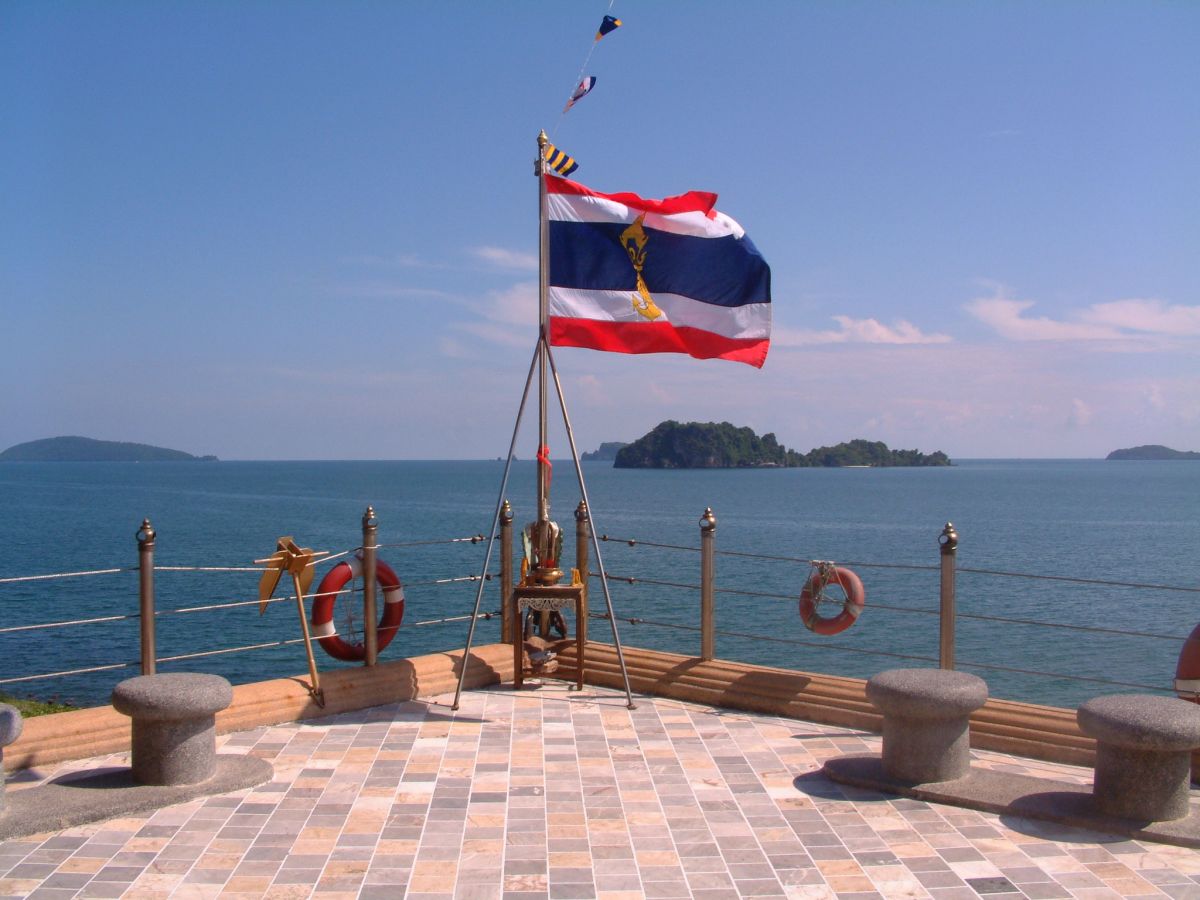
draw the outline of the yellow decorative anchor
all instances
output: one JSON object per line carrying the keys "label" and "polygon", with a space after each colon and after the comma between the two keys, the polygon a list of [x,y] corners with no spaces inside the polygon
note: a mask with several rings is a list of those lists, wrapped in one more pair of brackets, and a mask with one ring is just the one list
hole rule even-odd
{"label": "yellow decorative anchor", "polygon": [[265,611],[269,600],[285,571],[291,574],[311,680],[310,693],[319,707],[324,708],[325,701],[319,680],[304,603],[304,594],[311,585],[314,574],[314,556],[325,556],[326,552],[298,547],[291,536],[278,537],[276,552],[266,559],[254,560],[258,564],[266,564],[267,568],[260,579],[259,590],[259,611],[261,616]]}
{"label": "yellow decorative anchor", "polygon": [[631,298],[633,309],[644,318],[652,321],[661,317],[663,313],[654,302],[643,277],[643,270],[646,256],[645,247],[648,241],[643,226],[645,214],[643,213],[627,228],[620,235],[621,245],[626,249],[637,276],[637,294]]}

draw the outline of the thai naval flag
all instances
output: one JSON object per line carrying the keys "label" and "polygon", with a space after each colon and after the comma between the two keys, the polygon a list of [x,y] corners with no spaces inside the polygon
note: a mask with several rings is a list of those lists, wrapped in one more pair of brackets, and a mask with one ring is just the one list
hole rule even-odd
{"label": "thai naval flag", "polygon": [[655,201],[629,193],[604,194],[567,180],[547,174],[547,212],[549,232],[549,276],[548,309],[551,344],[625,353],[681,352],[697,358],[729,359],[761,368],[768,352],[771,325],[770,268],[737,222],[714,209],[717,195],[699,191]]}

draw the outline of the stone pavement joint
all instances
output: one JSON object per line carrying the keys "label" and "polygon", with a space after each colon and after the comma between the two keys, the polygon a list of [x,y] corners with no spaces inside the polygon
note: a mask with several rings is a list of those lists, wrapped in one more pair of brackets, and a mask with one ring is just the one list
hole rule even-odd
{"label": "stone pavement joint", "polygon": [[[592,688],[577,693],[558,681],[516,692],[505,686],[467,692],[456,714],[449,695],[218,737],[220,752],[270,761],[276,774],[266,784],[99,823],[0,842],[0,897],[244,898],[549,898],[722,897],[1087,898],[1130,896],[1200,898],[1200,853],[1029,819],[945,806],[834,783],[820,771],[827,760],[853,753],[880,753],[879,737],[847,729],[643,696],[628,711],[623,692]],[[1081,784],[1090,782],[1089,770],[974,751],[973,766]],[[9,787],[9,800],[68,771],[128,765],[128,755],[114,755],[29,774]]]}

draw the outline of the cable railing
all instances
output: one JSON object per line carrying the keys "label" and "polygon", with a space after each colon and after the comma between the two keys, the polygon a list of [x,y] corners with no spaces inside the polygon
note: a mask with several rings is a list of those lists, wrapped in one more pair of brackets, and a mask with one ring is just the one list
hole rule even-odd
{"label": "cable railing", "polygon": [[[10,640],[89,625],[84,639],[70,638],[71,646],[78,647],[73,667],[52,666],[38,670],[40,661],[54,657],[50,653],[26,652],[25,666],[13,666],[20,652],[0,654],[10,664],[0,671],[0,688],[110,673],[153,674],[159,666],[306,646],[315,683],[317,675],[311,644],[327,638],[341,638],[359,645],[390,639],[401,629],[410,633],[458,625],[475,617],[455,614],[415,616],[388,626],[374,616],[336,615],[317,636],[309,635],[307,621],[299,637],[282,637],[216,646],[195,646],[207,636],[245,635],[268,626],[258,624],[259,617],[238,620],[236,628],[179,626],[170,637],[171,652],[159,653],[158,626],[168,626],[172,620],[194,618],[196,614],[236,614],[250,606],[262,612],[277,604],[298,603],[296,595],[282,590],[248,600],[243,589],[234,587],[222,599],[164,605],[162,585],[156,585],[155,575],[176,579],[194,574],[205,575],[204,590],[221,579],[255,576],[255,582],[274,570],[267,560],[257,560],[255,565],[165,565],[155,561],[156,532],[146,519],[136,533],[139,565],[84,569],[0,578],[0,599],[8,586],[23,592],[10,598],[22,607],[27,596],[30,608],[41,605],[41,596],[29,593],[30,587],[47,587],[66,580],[94,580],[98,577],[137,574],[139,600],[135,609],[98,615],[87,615],[36,622],[18,621],[0,628],[0,638]],[[363,520],[363,543],[356,547],[313,555],[316,564],[323,566],[354,556],[364,569],[375,566],[373,558],[380,548],[454,549],[476,547],[486,540],[482,534],[423,540],[378,543],[372,509]],[[322,590],[314,585],[303,593],[298,605],[324,600],[341,606],[370,605],[377,585],[361,577],[335,590]],[[441,588],[493,580],[497,573],[443,574],[429,570],[401,587],[421,590],[427,598]],[[137,634],[132,643],[140,644],[141,658],[120,658],[132,642],[126,633],[115,634],[92,630],[97,626],[122,626],[136,625]],[[458,636],[434,647],[435,637],[417,641],[422,653],[454,647]],[[480,620],[497,619],[502,611],[498,608],[478,614]],[[9,645],[12,652],[27,646],[49,647],[44,641],[36,645]],[[173,582],[172,592],[195,590]]]}
{"label": "cable railing", "polygon": [[[855,560],[839,561],[837,566],[872,570],[889,576],[893,591],[899,578],[937,574],[937,584],[922,583],[921,593],[939,598],[936,606],[907,604],[899,597],[872,598],[866,608],[871,616],[880,613],[939,620],[935,652],[899,652],[895,647],[858,641],[831,644],[827,639],[806,640],[781,634],[782,625],[763,632],[716,627],[715,609],[705,612],[704,594],[723,600],[721,615],[729,615],[731,601],[744,609],[748,601],[759,611],[770,609],[757,601],[796,604],[803,589],[772,589],[783,581],[803,583],[823,562],[798,556],[715,548],[715,521],[708,510],[701,520],[700,547],[643,539],[637,536],[605,534],[599,539],[619,548],[625,556],[653,551],[694,553],[700,555],[699,579],[664,578],[635,572],[631,563],[606,571],[610,583],[638,595],[635,606],[656,606],[650,595],[657,591],[658,607],[670,607],[663,599],[686,591],[702,596],[698,625],[644,613],[617,620],[631,625],[699,636],[700,658],[712,658],[718,638],[725,652],[721,656],[747,662],[765,662],[761,652],[744,653],[746,645],[772,644],[845,656],[876,657],[882,660],[901,659],[944,668],[962,668],[1038,680],[1064,693],[1063,683],[1075,684],[1077,691],[1093,686],[1171,693],[1171,670],[1154,672],[1163,679],[1129,677],[1129,672],[1114,665],[1113,675],[1088,671],[1056,671],[1044,665],[1020,664],[1017,658],[1001,660],[987,659],[987,651],[1007,643],[1022,643],[1017,634],[1028,628],[1059,635],[1079,647],[1098,640],[1119,640],[1127,648],[1132,640],[1166,642],[1171,646],[1152,655],[1173,663],[1171,655],[1195,640],[1186,630],[1181,633],[1082,620],[1060,622],[1024,609],[1008,613],[975,607],[959,609],[956,576],[996,579],[1008,584],[1023,583],[1056,589],[1080,588],[1146,592],[1146,603],[1154,591],[1183,596],[1200,593],[1200,588],[1142,580],[1112,579],[956,566],[958,535],[949,523],[939,536],[939,564],[933,565]],[[717,559],[754,565],[753,578],[733,577],[738,586],[717,585],[712,574]],[[987,638],[966,641],[972,657],[956,659],[963,649],[963,636],[987,627]],[[762,570],[769,565],[790,569],[791,575],[768,577]],[[687,649],[677,640],[664,640],[664,649]],[[775,623],[781,620],[768,610],[762,616]],[[988,592],[972,590],[971,599]],[[853,630],[845,638],[857,638]]]}
{"label": "cable railing", "polygon": [[[1173,652],[1193,639],[1162,628],[1126,627],[1084,618],[1064,622],[1032,611],[1022,594],[1042,589],[1136,591],[1148,597],[1200,595],[1200,587],[1157,583],[1152,579],[1130,580],[957,566],[957,532],[948,523],[938,536],[937,564],[846,560],[836,566],[876,572],[865,615],[895,616],[925,622],[936,616],[938,627],[888,625],[874,631],[860,625],[831,642],[828,635],[804,635],[799,617],[786,611],[831,563],[795,555],[716,548],[716,519],[708,509],[700,521],[699,546],[604,533],[597,539],[623,554],[616,568],[605,569],[609,585],[626,591],[621,603],[634,614],[617,616],[617,623],[674,634],[662,648],[707,660],[716,658],[718,645],[726,659],[776,665],[758,644],[810,654],[802,666],[789,659],[777,667],[804,669],[856,675],[875,660],[977,670],[1051,683],[1171,692],[1169,673],[1153,684],[1157,671],[1114,664],[1110,672],[1074,665],[1081,649],[1096,641],[1098,666],[1143,655],[1115,649],[1132,641],[1169,642]],[[138,574],[139,609],[39,622],[16,622],[0,627],[0,637],[8,638],[76,627],[137,625],[141,659],[120,659],[124,639],[100,639],[109,649],[108,660],[91,651],[78,657],[76,668],[0,673],[0,687],[104,672],[131,671],[152,674],[158,665],[286,649],[303,643],[310,652],[313,640],[340,636],[368,647],[403,631],[456,625],[473,619],[454,610],[390,625],[377,622],[374,579],[355,580],[336,590],[305,590],[302,601],[333,600],[361,613],[328,625],[317,638],[283,636],[213,647],[177,646],[174,635],[170,654],[159,655],[154,626],[200,614],[221,615],[297,602],[286,589],[255,600],[234,588],[218,601],[186,602],[160,609],[154,576],[263,577],[271,565],[165,565],[155,562],[155,533],[146,520],[136,534],[140,564],[0,578],[0,589]],[[501,571],[465,574],[425,572],[402,586],[427,591],[498,581],[498,608],[478,614],[480,620],[501,619],[501,640],[509,635],[513,584],[512,513],[507,507],[499,522]],[[380,549],[475,547],[489,540],[482,533],[448,538],[379,542],[372,510],[368,509],[359,546],[320,554],[321,566],[354,556],[368,572]],[[1047,656],[1062,659],[1067,672],[1026,661],[1020,651],[1028,639],[1011,636],[1030,628],[1056,650]],[[576,564],[586,583],[599,584],[588,558],[589,516],[576,512]],[[765,628],[717,627],[719,617],[768,623]],[[816,596],[817,608],[845,610],[848,598]],[[936,605],[910,602],[917,596],[937,597]],[[248,620],[240,620],[238,633],[253,636]],[[716,561],[723,560],[721,581],[716,576]],[[374,665],[376,656],[367,652],[364,664]],[[958,581],[972,583],[965,595]],[[685,574],[694,563],[696,578]],[[1012,591],[1013,583],[1031,587]],[[960,593],[968,603],[959,609]]]}

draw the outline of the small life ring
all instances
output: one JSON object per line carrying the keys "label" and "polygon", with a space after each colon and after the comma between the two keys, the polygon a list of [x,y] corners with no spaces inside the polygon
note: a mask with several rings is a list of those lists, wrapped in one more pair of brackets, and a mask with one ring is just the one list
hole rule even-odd
{"label": "small life ring", "polygon": [[[333,620],[335,603],[338,593],[354,579],[362,577],[362,559],[353,557],[337,564],[322,578],[313,602],[311,621],[313,634],[327,653],[334,658],[345,661],[361,661],[365,659],[365,645],[361,642],[350,644],[338,635]],[[376,580],[383,589],[383,607],[377,630],[377,649],[382,650],[392,641],[402,621],[404,610],[404,594],[402,585],[396,573],[386,563],[376,560]]]}
{"label": "small life ring", "polygon": [[1177,695],[1182,699],[1196,703],[1200,703],[1200,624],[1189,635],[1179,655],[1175,677],[1174,686]]}
{"label": "small life ring", "polygon": [[[835,635],[847,629],[855,623],[865,606],[865,593],[860,578],[849,569],[829,565],[820,567],[807,580],[800,595],[799,604],[800,615],[803,623],[809,630],[821,635]],[[846,595],[841,611],[837,616],[828,618],[817,615],[817,601],[825,587],[833,584],[840,586]]]}

